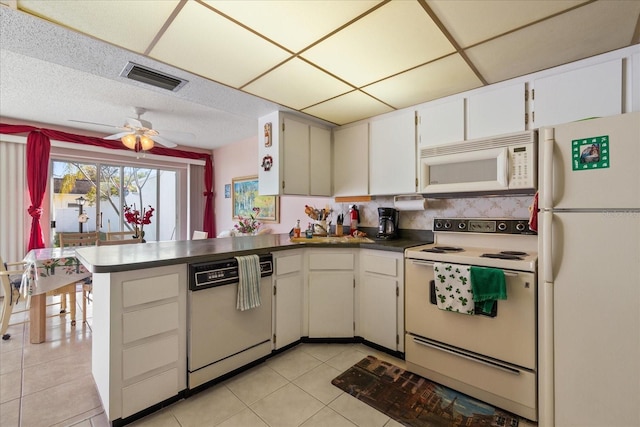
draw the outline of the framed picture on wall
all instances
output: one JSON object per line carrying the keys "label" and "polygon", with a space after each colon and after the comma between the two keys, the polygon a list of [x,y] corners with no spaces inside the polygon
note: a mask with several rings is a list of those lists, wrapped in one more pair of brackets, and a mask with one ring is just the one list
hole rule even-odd
{"label": "framed picture on wall", "polygon": [[253,214],[253,207],[259,207],[260,211],[257,217],[260,221],[270,223],[279,223],[279,196],[260,196],[258,193],[258,176],[248,176],[246,177],[232,178],[232,189],[231,193],[232,197],[232,215],[233,219],[239,219],[240,216],[247,217]]}

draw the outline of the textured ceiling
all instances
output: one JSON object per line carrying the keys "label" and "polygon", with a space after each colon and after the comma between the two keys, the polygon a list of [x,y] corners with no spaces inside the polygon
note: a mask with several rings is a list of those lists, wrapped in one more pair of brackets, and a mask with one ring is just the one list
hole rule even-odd
{"label": "textured ceiling", "polygon": [[[340,125],[639,43],[640,0],[606,0],[590,1],[496,0],[291,1],[123,0],[51,0],[0,0],[15,8],[2,11],[2,97],[0,115],[68,126],[71,119],[120,125],[124,117],[131,116],[133,105],[150,109],[145,118],[159,128],[189,131],[197,135],[192,145],[209,148],[252,136],[257,132],[257,117],[275,109],[294,110],[333,124]],[[118,74],[129,60],[190,80],[185,87],[174,93],[127,81]],[[43,93],[58,84],[77,100],[75,109],[57,94],[51,92],[49,112],[29,115],[27,106],[34,103],[27,95],[35,89],[22,87],[26,78]],[[87,130],[106,131],[95,126]]]}

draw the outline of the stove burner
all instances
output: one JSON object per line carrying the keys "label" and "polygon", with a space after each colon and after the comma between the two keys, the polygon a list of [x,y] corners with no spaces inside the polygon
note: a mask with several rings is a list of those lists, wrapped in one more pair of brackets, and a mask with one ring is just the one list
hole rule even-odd
{"label": "stove burner", "polygon": [[499,253],[507,255],[524,256],[528,255],[527,253],[519,251],[502,251]]}
{"label": "stove burner", "polygon": [[451,252],[463,252],[464,250],[464,249],[459,247],[443,246],[435,246],[434,248],[442,251]]}
{"label": "stove burner", "polygon": [[481,257],[493,258],[507,260],[523,260],[523,258],[519,256],[511,254],[499,253],[494,254],[486,253],[487,254],[482,254]]}
{"label": "stove burner", "polygon": [[441,246],[435,246],[435,247],[421,250],[424,252],[438,253],[459,252],[463,252],[464,250],[465,249],[459,247]]}

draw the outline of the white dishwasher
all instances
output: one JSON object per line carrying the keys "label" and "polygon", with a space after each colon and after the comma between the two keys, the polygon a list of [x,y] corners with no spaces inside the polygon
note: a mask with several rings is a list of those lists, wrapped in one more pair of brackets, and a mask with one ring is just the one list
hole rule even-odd
{"label": "white dishwasher", "polygon": [[255,308],[243,311],[236,309],[238,286],[238,264],[235,258],[198,263],[189,265],[188,326],[188,388],[192,390],[223,375],[250,364],[270,354],[272,350],[272,286],[273,260],[271,254],[264,254],[259,256],[261,273],[260,288],[261,305]]}

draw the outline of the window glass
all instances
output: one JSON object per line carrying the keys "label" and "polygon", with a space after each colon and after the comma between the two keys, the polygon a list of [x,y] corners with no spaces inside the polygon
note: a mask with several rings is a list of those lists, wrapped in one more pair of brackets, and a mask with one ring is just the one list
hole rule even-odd
{"label": "window glass", "polygon": [[[143,225],[144,239],[148,241],[161,240],[172,240],[176,238],[177,214],[176,198],[177,190],[177,175],[176,171],[153,168],[132,167],[127,165],[84,163],[73,161],[53,160],[52,165],[52,207],[52,218],[55,222],[55,232],[84,231],[98,230],[104,233],[112,231],[131,231],[134,235],[136,224],[127,222],[124,206],[138,211],[141,217],[153,207],[153,213],[149,219],[150,223]],[[81,196],[85,200],[82,206],[78,203]],[[54,244],[58,243],[54,233]]]}

